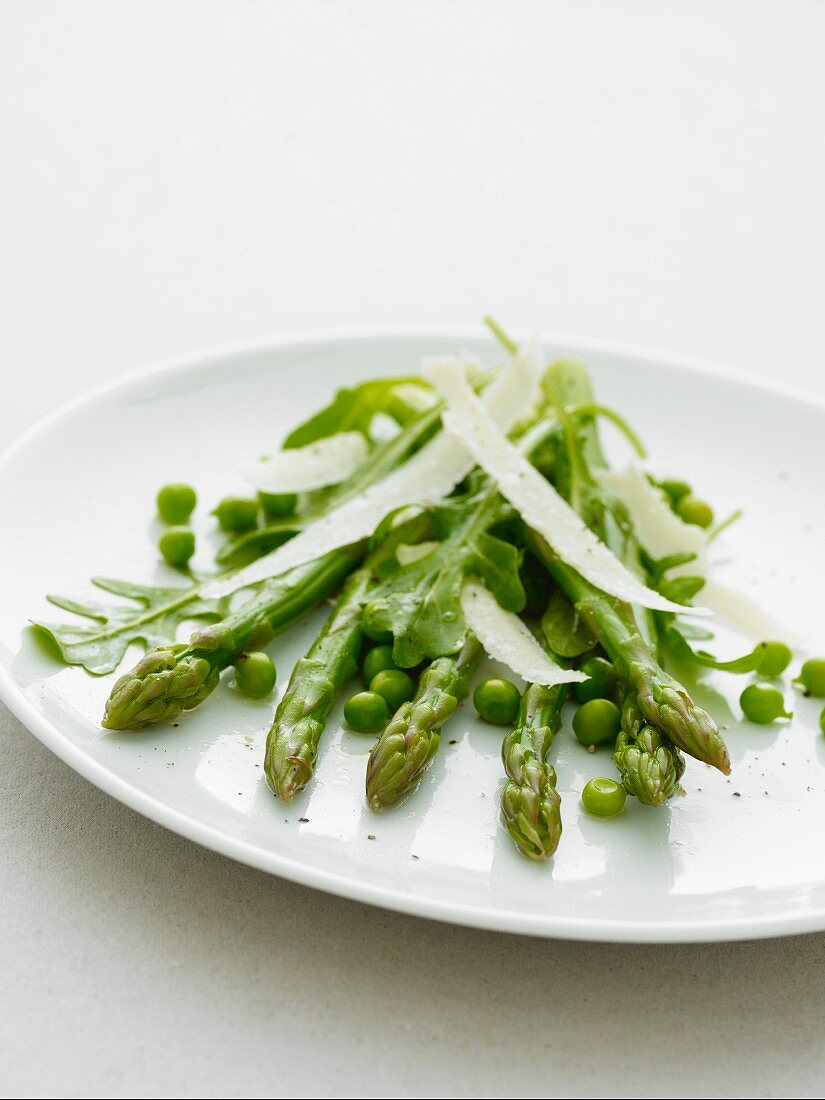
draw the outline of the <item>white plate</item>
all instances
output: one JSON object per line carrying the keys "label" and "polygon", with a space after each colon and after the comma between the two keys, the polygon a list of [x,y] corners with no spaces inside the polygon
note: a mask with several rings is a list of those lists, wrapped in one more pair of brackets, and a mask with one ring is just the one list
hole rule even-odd
{"label": "white plate", "polygon": [[[513,932],[617,941],[707,940],[762,936],[825,928],[825,770],[825,742],[817,728],[819,705],[794,694],[794,723],[763,728],[737,724],[735,700],[745,681],[718,675],[700,693],[724,724],[734,766],[731,780],[691,761],[686,778],[687,797],[657,811],[630,801],[621,817],[599,821],[581,814],[577,794],[588,777],[613,772],[608,753],[589,755],[562,731],[554,749],[563,800],[564,836],[552,865],[537,866],[518,856],[498,825],[499,733],[477,722],[466,705],[448,727],[436,762],[415,796],[396,811],[374,817],[363,805],[363,771],[371,741],[343,731],[336,710],[325,735],[316,780],[298,802],[286,807],[273,800],[262,779],[261,748],[275,702],[243,701],[226,682],[176,729],[157,728],[138,734],[106,734],[97,723],[111,682],[54,663],[22,629],[30,617],[61,618],[43,599],[47,591],[79,596],[93,573],[147,581],[166,575],[154,563],[153,495],[170,478],[191,481],[201,493],[202,543],[207,544],[206,504],[241,486],[237,464],[272,449],[289,426],[328,398],[335,387],[378,374],[415,371],[422,356],[466,348],[491,361],[494,347],[475,331],[313,336],[231,348],[169,362],[80,399],[29,432],[0,459],[0,695],[39,738],[82,775],[139,812],[226,855],[311,886],[418,915]],[[688,477],[721,513],[742,505],[747,514],[719,546],[720,576],[752,594],[801,643],[814,650],[825,604],[821,478],[825,407],[813,398],[755,385],[728,372],[630,350],[558,339],[546,342],[551,353],[577,353],[592,367],[600,400],[620,408],[643,433],[658,472]],[[272,646],[281,675],[279,689],[321,618],[320,611]]]}

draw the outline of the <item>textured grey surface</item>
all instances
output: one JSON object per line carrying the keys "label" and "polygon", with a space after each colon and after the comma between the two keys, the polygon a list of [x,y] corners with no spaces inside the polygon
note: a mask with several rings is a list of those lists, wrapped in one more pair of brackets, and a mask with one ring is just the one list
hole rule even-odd
{"label": "textured grey surface", "polygon": [[[824,392],[825,176],[821,139],[825,6],[809,3],[291,3],[18,3],[0,7],[0,93],[9,109],[0,186],[1,442],[81,389],[154,358],[211,343],[301,327],[372,323],[469,322],[490,307],[509,323],[632,341],[706,356]],[[819,1096],[825,1068],[822,1016],[825,936],[731,945],[640,948],[535,941],[432,924],[331,898],[235,865],[146,822],[79,779],[3,711],[0,718],[0,1085],[3,1095],[46,1096],[656,1096]]]}

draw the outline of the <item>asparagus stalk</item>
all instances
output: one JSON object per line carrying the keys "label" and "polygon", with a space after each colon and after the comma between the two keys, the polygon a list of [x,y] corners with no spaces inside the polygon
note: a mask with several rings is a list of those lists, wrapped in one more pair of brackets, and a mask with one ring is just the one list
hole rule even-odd
{"label": "asparagus stalk", "polygon": [[639,632],[630,607],[596,589],[557,557],[543,538],[529,531],[528,538],[532,547],[598,639],[637,698],[644,719],[659,730],[674,744],[690,755],[717,768],[726,775],[731,771],[728,751],[713,719],[693,702],[685,688],[661,668]]}
{"label": "asparagus stalk", "polygon": [[424,512],[391,527],[386,535],[375,546],[364,564],[349,577],[331,615],[306,655],[294,667],[285,693],[277,708],[267,739],[264,767],[269,786],[278,797],[288,802],[307,785],[314,771],[320,741],[331,709],[343,686],[355,671],[363,640],[362,622],[364,605],[380,580],[382,567],[394,557],[400,544],[418,540],[431,532],[431,518]]}
{"label": "asparagus stalk", "polygon": [[107,729],[138,730],[152,724],[171,720],[199,705],[217,685],[220,673],[244,652],[264,645],[301,615],[333,592],[364,556],[365,544],[338,550],[265,583],[255,596],[221,621],[195,631],[188,643],[159,647],[146,654],[134,668],[117,680],[107,701],[102,725]]}
{"label": "asparagus stalk", "polygon": [[[731,766],[727,749],[712,718],[692,701],[684,687],[660,667],[653,653],[656,636],[654,617],[648,612],[635,609],[608,596],[583,580],[576,572],[556,558],[545,541],[531,532],[528,536],[540,558],[599,639],[628,685],[640,713],[648,724],[640,744],[631,731],[626,733],[627,740],[633,739],[644,760],[623,743],[619,759],[626,767],[631,784],[660,801],[654,777],[657,767],[662,767],[662,790],[675,792],[685,763],[676,756],[674,746],[728,774]],[[573,490],[579,482],[585,490],[590,479],[589,468],[606,465],[593,418],[585,419],[577,436],[562,409],[571,402],[586,408],[593,400],[587,373],[576,364],[560,361],[550,370],[550,382],[558,397],[571,463],[571,502],[629,567],[640,570],[638,546],[629,531],[621,531],[603,503],[600,493],[586,492],[581,500]],[[642,767],[648,767],[647,783],[638,782]],[[643,732],[640,724],[635,733]]]}
{"label": "asparagus stalk", "polygon": [[683,793],[679,781],[685,769],[685,761],[680,751],[663,738],[659,731],[645,721],[636,694],[628,691],[622,707],[622,725],[616,744],[613,758],[626,790],[644,804],[660,805],[678,793]]}
{"label": "asparagus stalk", "polygon": [[330,711],[343,686],[355,671],[363,639],[361,627],[363,604],[372,583],[372,569],[367,564],[350,577],[338,602],[326,624],[305,657],[300,659],[294,667],[286,692],[279,704],[267,738],[264,768],[268,783],[274,794],[288,802],[307,785],[314,771],[319,743]]}
{"label": "asparagus stalk", "polygon": [[561,723],[561,710],[567,695],[567,685],[546,686],[530,683],[523,694],[515,728],[505,737],[502,747],[502,758],[508,778],[501,793],[501,811],[505,828],[521,852],[533,859],[540,861],[550,858],[559,844],[562,828],[560,809],[561,800],[556,786],[557,780],[555,769],[546,760],[554,737]]}
{"label": "asparagus stalk", "polygon": [[366,772],[366,794],[368,804],[373,811],[380,811],[404,798],[416,789],[437,751],[440,743],[440,729],[449,719],[468,692],[470,679],[482,655],[482,647],[473,635],[468,634],[462,649],[456,655],[437,658],[421,675],[416,696],[397,711],[371,751]]}

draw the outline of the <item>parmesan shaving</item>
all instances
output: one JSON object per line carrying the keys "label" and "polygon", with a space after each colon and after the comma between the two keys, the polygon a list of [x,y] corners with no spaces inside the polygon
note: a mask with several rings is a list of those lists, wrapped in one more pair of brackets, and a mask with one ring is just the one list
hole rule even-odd
{"label": "parmesan shaving", "polygon": [[559,667],[541,647],[525,624],[514,614],[502,609],[488,589],[479,583],[469,582],[462,587],[461,606],[467,626],[476,636],[489,656],[505,665],[526,681],[547,686],[588,680],[585,673]]}
{"label": "parmesan shaving", "polygon": [[715,581],[708,580],[702,590],[702,596],[707,605],[723,624],[756,641],[772,637],[783,638],[790,643],[799,643],[793,631],[764,611],[745,593]]}
{"label": "parmesan shaving", "polygon": [[[447,495],[471,470],[475,464],[460,441],[446,431],[442,431],[400,467],[380,481],[325,515],[278,548],[232,575],[220,578],[204,587],[203,596],[209,599],[219,598],[307,563],[342,547],[356,543],[370,536],[384,517],[397,508],[416,502],[435,502]],[[534,399],[538,384],[539,364],[532,355],[519,353],[484,390],[481,406],[498,429],[507,432]],[[436,370],[445,364],[463,379],[472,362],[465,357],[429,361],[428,368]]]}
{"label": "parmesan shaving", "polygon": [[632,467],[622,472],[607,469],[597,470],[597,478],[600,484],[617,498],[627,509],[637,538],[646,551],[656,560],[678,553],[692,553],[699,557],[707,545],[706,533],[699,526],[687,524],[672,511],[662,491],[653,485],[638,467]]}
{"label": "parmesan shaving", "polygon": [[555,489],[505,437],[497,428],[488,411],[472,391],[459,367],[452,362],[429,363],[426,375],[445,400],[446,406],[442,419],[445,429],[460,440],[475,460],[497,483],[500,491],[516,509],[528,525],[544,538],[557,555],[597,588],[622,600],[650,608],[682,614],[709,614],[704,609],[684,606],[670,601],[646,586],[625,567],[585,524]]}
{"label": "parmesan shaving", "polygon": [[309,491],[338,483],[346,479],[367,458],[369,447],[362,433],[353,431],[339,433],[316,441],[304,447],[280,451],[259,462],[242,467],[241,473],[255,489],[267,493],[293,493]]}

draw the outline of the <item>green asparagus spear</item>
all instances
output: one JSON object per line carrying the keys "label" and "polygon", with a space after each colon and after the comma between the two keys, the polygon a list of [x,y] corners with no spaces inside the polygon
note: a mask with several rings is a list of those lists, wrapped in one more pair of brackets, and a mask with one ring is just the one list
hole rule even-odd
{"label": "green asparagus spear", "polygon": [[473,635],[468,634],[461,650],[456,655],[437,658],[422,674],[415,698],[398,710],[373,748],[369,758],[366,777],[367,802],[372,810],[380,811],[404,798],[415,790],[439,747],[441,726],[452,716],[458,705],[467,695],[470,678],[482,655],[482,648]]}
{"label": "green asparagus spear", "polygon": [[556,787],[556,771],[546,760],[549,749],[561,722],[561,710],[567,695],[567,685],[546,686],[530,683],[523,694],[516,726],[503,740],[502,758],[508,778],[501,793],[502,817],[507,831],[521,852],[535,860],[546,860],[556,851],[562,832],[560,809],[561,800]]}
{"label": "green asparagus spear", "polygon": [[368,565],[351,575],[333,612],[307,654],[295,664],[285,695],[279,704],[267,738],[264,768],[269,787],[281,799],[289,801],[307,785],[314,771],[319,743],[331,708],[344,683],[354,674],[363,640],[361,625],[363,603],[370,588],[373,574]]}
{"label": "green asparagus spear", "polygon": [[530,531],[527,536],[531,546],[597,637],[622,677],[636,694],[641,712],[646,720],[686,753],[717,768],[725,774],[729,774],[730,766],[728,751],[713,719],[693,702],[685,688],[661,668],[639,632],[630,607],[596,589],[556,556],[544,539]]}
{"label": "green asparagus spear", "polygon": [[[624,747],[620,758],[628,765],[652,765],[652,759],[640,760],[635,753],[647,744],[650,748],[665,735],[660,761],[668,760],[662,778],[666,798],[676,790],[685,762],[679,768],[673,745],[727,773],[730,768],[727,750],[711,716],[694,704],[684,687],[661,669],[654,655],[657,636],[655,618],[650,612],[623,605],[583,582],[574,571],[556,560],[553,568],[545,557],[547,567],[597,635],[627,683],[648,726],[640,745],[629,755]],[[619,508],[608,508],[599,487],[592,481],[591,468],[606,465],[592,416],[580,418],[577,432],[568,425],[568,443],[571,460],[571,482],[579,484],[579,510],[629,568],[642,573],[639,548],[628,523],[624,522]],[[578,408],[587,408],[592,396],[586,372],[578,364],[560,361],[548,373],[552,385],[565,402],[578,402]],[[648,774],[647,800],[661,801],[653,780],[656,768]],[[644,784],[635,784],[644,792]]]}
{"label": "green asparagus spear", "polygon": [[173,720],[184,710],[191,710],[203,701],[217,685],[220,671],[231,664],[246,650],[260,648],[303,613],[333,592],[360,561],[365,549],[364,543],[354,547],[338,550],[265,583],[255,596],[219,622],[211,624],[194,632],[188,643],[159,647],[146,654],[133,669],[117,680],[107,701],[102,725],[107,729],[137,730],[154,723]]}
{"label": "green asparagus spear", "polygon": [[294,667],[286,692],[278,706],[267,739],[264,768],[268,783],[278,797],[288,802],[307,785],[314,771],[319,742],[331,708],[342,687],[355,671],[364,636],[362,629],[363,607],[371,591],[377,585],[381,566],[395,556],[399,544],[419,539],[430,533],[430,517],[422,513],[392,528],[372,551],[364,564],[349,577],[332,613],[308,652]]}
{"label": "green asparagus spear", "polygon": [[679,781],[685,769],[685,761],[680,751],[663,738],[659,731],[645,721],[636,695],[632,692],[627,692],[622,709],[622,727],[617,740],[613,758],[626,791],[636,797],[644,804],[659,805],[682,791]]}
{"label": "green asparagus spear", "polygon": [[[576,572],[556,558],[546,541],[529,531],[528,541],[597,637],[636,696],[644,719],[678,748],[728,774],[731,768],[727,749],[712,718],[692,701],[685,688],[660,668],[651,648],[656,636],[653,616],[612,599],[582,579]],[[564,432],[567,463],[565,491],[569,501],[628,567],[640,569],[639,550],[629,526],[605,506],[604,498],[589,472],[591,467],[606,466],[592,414],[577,418],[577,424],[565,413],[570,404],[581,409],[601,409],[592,403],[592,394],[586,370],[576,362],[558,361],[545,376],[545,384],[555,400]],[[511,352],[515,345],[491,324],[494,332]],[[634,435],[620,419],[614,420],[637,446]]]}

